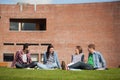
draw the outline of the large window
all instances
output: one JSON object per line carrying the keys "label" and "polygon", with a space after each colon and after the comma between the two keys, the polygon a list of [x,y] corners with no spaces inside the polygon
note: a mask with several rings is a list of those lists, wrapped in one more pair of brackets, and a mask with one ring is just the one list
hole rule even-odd
{"label": "large window", "polygon": [[10,19],[10,30],[13,31],[45,31],[46,29],[46,19],[44,18],[40,19]]}
{"label": "large window", "polygon": [[3,61],[8,62],[13,61],[14,57],[14,54],[12,53],[4,53],[3,56]]}

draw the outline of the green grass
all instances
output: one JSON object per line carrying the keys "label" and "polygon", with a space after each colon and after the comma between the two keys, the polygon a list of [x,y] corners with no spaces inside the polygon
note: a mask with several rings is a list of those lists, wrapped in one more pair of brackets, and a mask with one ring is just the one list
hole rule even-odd
{"label": "green grass", "polygon": [[4,68],[0,68],[0,80],[120,80],[120,68],[115,69],[111,69],[102,71],[90,70],[76,71],[72,71],[56,70],[35,70],[19,69]]}

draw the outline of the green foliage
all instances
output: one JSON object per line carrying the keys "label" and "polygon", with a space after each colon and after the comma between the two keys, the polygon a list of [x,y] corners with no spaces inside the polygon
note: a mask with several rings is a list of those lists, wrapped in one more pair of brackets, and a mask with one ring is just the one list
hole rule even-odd
{"label": "green foliage", "polygon": [[99,71],[93,70],[87,70],[77,71],[73,71],[57,70],[36,70],[38,69],[34,70],[20,69],[18,69],[4,68],[0,68],[0,80],[120,80],[120,71],[119,67],[118,69],[100,70]]}

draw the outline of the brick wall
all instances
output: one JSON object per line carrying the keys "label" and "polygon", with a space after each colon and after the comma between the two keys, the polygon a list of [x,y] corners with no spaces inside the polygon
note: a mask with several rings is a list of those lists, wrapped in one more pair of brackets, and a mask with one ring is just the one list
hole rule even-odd
{"label": "brick wall", "polygon": [[[70,63],[71,55],[74,54],[74,50],[76,45],[78,45],[82,46],[84,52],[87,59],[88,50],[87,52],[87,45],[91,43],[95,43],[96,45],[96,50],[100,51],[103,55],[107,62],[107,66],[110,67],[117,67],[119,66],[120,56],[120,34],[120,2],[110,2],[108,3],[99,3],[81,4],[77,4],[47,5],[37,5],[36,11],[34,11],[34,5],[24,5],[22,11],[20,10],[20,6],[18,5],[0,5],[0,17],[1,15],[0,24],[0,62],[3,62],[3,53],[10,52],[11,52],[15,53],[17,49],[18,50],[22,48],[22,46],[15,45],[7,46],[3,45],[3,43],[11,42],[12,43],[27,43],[25,42],[32,43],[39,43],[37,44],[46,43],[51,43],[54,45],[55,49],[58,53],[58,55],[61,62],[63,60],[67,62],[65,63]],[[9,19],[11,18],[46,18],[47,20],[47,30],[45,31],[20,31],[22,32],[15,31],[11,31],[9,30],[10,24]],[[42,53],[46,50],[46,46],[44,46],[38,45],[40,46],[30,46],[31,53]]]}

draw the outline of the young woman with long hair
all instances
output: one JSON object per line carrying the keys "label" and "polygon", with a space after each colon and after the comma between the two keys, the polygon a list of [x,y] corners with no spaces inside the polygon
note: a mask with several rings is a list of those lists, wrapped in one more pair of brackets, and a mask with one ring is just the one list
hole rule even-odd
{"label": "young woman with long hair", "polygon": [[41,63],[37,63],[38,68],[43,69],[52,69],[57,68],[61,69],[61,66],[59,62],[57,54],[54,50],[54,48],[52,44],[50,44],[47,49],[48,50],[44,53],[43,60],[43,64]]}

